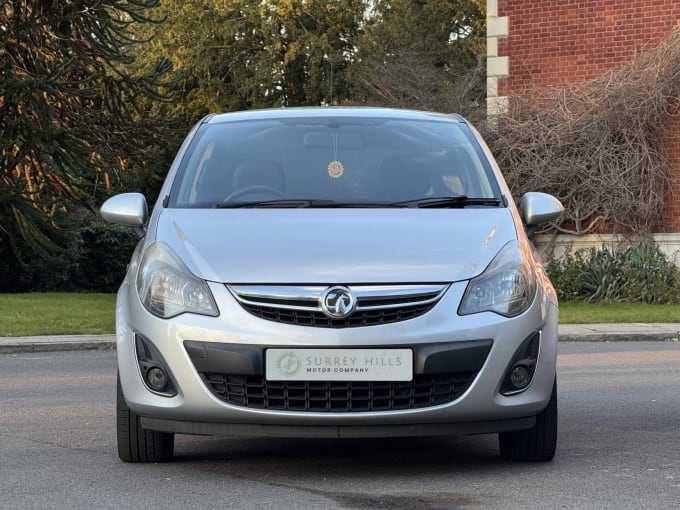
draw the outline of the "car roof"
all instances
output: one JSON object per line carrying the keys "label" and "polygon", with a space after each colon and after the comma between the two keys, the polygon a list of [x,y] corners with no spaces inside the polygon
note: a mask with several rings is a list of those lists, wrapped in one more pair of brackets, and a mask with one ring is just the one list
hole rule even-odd
{"label": "car roof", "polygon": [[290,118],[327,118],[331,117],[374,118],[386,118],[408,120],[430,120],[434,119],[458,122],[466,122],[459,114],[451,114],[394,108],[372,107],[354,107],[299,107],[251,110],[210,115],[204,119],[205,123],[216,123],[249,120],[281,119]]}

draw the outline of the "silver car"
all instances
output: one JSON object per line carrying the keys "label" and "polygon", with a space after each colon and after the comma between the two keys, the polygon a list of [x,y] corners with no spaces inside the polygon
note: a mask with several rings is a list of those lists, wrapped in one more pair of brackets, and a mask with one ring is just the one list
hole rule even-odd
{"label": "silver car", "polygon": [[558,309],[556,294],[528,238],[532,228],[559,218],[563,206],[549,194],[526,193],[516,205],[490,152],[474,128],[460,116],[376,108],[305,108],[254,111],[207,116],[191,130],[176,157],[149,218],[145,198],[134,192],[111,197],[100,209],[105,220],[135,227],[142,237],[117,296],[116,323],[118,368],[117,433],[119,458],[132,463],[170,460],[176,433],[341,438],[497,433],[503,458],[544,462],[554,457],[557,434],[556,364]]}

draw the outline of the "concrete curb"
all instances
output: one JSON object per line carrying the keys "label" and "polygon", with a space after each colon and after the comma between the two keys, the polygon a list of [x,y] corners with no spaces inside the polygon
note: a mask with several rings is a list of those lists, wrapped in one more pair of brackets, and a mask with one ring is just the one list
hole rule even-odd
{"label": "concrete curb", "polygon": [[624,324],[568,324],[559,326],[559,341],[564,342],[576,341],[591,342],[604,342],[659,341],[663,342],[672,341],[680,341],[680,323],[626,323]]}
{"label": "concrete curb", "polygon": [[21,353],[44,352],[73,351],[94,350],[114,350],[116,345],[115,335],[61,335],[55,336],[15,337],[0,337],[0,354],[12,354]]}
{"label": "concrete curb", "polygon": [[676,334],[655,333],[642,335],[638,334],[628,334],[624,333],[616,334],[602,334],[592,333],[594,334],[580,335],[560,334],[559,339],[560,342],[632,342],[636,341],[657,342],[675,342],[680,341],[680,336]]}
{"label": "concrete curb", "polygon": [[[680,323],[628,323],[624,324],[568,324],[559,326],[559,342],[626,342],[639,341],[662,342],[680,342]],[[73,335],[18,337],[0,337],[0,354],[6,354],[95,350],[115,350],[116,346],[115,334],[109,335]]]}

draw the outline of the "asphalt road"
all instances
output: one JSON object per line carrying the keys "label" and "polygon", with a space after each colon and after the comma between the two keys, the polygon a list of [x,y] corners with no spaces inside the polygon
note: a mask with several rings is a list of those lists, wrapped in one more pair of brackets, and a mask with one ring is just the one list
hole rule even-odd
{"label": "asphalt road", "polygon": [[499,460],[495,436],[375,440],[320,440],[236,439],[177,436],[177,461],[167,464],[135,465],[120,463],[116,453],[114,424],[115,352],[106,351],[9,354],[0,356],[0,509],[57,508],[149,508],[376,509],[568,508],[619,509],[680,509],[680,343],[676,342],[562,343],[559,364],[560,435],[556,460],[546,464],[516,464]]}

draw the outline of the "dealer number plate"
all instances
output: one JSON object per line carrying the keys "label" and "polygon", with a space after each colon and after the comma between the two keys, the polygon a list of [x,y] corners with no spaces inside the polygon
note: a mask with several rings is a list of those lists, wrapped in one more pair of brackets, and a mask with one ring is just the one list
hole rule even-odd
{"label": "dealer number plate", "polygon": [[413,376],[413,353],[411,349],[300,349],[296,348],[284,349],[275,348],[266,350],[266,380],[285,381],[411,381]]}

